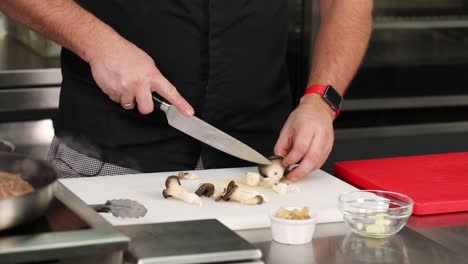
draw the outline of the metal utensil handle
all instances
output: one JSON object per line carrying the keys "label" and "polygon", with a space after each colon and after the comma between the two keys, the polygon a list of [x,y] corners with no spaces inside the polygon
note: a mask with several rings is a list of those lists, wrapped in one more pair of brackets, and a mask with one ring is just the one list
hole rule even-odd
{"label": "metal utensil handle", "polygon": [[97,204],[95,205],[91,205],[89,206],[97,212],[104,213],[109,213],[110,211],[110,209],[109,205],[103,204]]}
{"label": "metal utensil handle", "polygon": [[163,112],[167,112],[170,106],[170,105],[163,101],[159,96],[154,93],[152,93],[152,97],[155,104],[155,108],[157,108],[163,111]]}

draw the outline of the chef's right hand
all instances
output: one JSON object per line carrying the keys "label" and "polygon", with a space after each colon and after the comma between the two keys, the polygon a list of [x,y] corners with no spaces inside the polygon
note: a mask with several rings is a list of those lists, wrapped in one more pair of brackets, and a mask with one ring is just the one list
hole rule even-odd
{"label": "chef's right hand", "polygon": [[156,66],[152,58],[142,50],[135,45],[125,40],[118,41],[104,44],[89,60],[94,79],[103,92],[109,96],[111,100],[122,105],[123,108],[130,110],[137,106],[140,113],[145,114],[151,113],[154,109],[154,106],[151,93],[156,92],[174,106],[182,113],[187,116],[193,116],[194,111],[190,104],[181,96],[177,90],[161,73]]}

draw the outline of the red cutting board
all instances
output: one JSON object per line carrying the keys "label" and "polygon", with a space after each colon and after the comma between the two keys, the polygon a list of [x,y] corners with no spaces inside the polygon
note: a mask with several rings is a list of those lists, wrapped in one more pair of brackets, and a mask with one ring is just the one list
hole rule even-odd
{"label": "red cutting board", "polygon": [[390,191],[401,193],[409,196],[415,201],[413,213],[417,215],[424,215],[464,211],[468,211],[468,152],[462,152],[460,153],[451,153],[413,156],[339,162],[335,163],[335,172],[336,176],[362,189],[374,189]]}

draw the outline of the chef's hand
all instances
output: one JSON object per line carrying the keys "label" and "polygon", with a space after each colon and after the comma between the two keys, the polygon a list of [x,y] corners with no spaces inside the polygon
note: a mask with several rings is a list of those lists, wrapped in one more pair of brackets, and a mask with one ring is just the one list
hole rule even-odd
{"label": "chef's hand", "polygon": [[99,48],[98,52],[94,51],[92,56],[89,61],[94,79],[103,92],[109,96],[111,100],[122,105],[122,107],[128,110],[133,109],[136,105],[140,113],[147,114],[153,112],[154,106],[151,93],[156,92],[177,108],[182,113],[187,116],[192,116],[194,111],[190,104],[181,96],[177,90],[161,73],[156,66],[152,58],[142,50],[135,45],[123,39],[119,39],[116,41],[110,41]]}
{"label": "chef's hand", "polygon": [[288,166],[299,163],[298,166],[288,173],[287,179],[293,181],[298,180],[315,170],[320,168],[326,160],[332,148],[334,139],[333,121],[335,114],[333,110],[328,106],[318,94],[308,94],[302,98],[300,103],[296,109],[292,112],[282,129],[274,150],[277,155],[284,156],[283,165]]}

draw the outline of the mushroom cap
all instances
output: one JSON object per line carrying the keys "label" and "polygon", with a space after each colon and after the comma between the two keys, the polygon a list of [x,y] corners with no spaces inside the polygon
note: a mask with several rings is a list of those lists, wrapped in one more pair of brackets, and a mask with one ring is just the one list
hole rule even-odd
{"label": "mushroom cap", "polygon": [[179,179],[183,179],[186,174],[188,174],[188,172],[179,172],[177,176]]}
{"label": "mushroom cap", "polygon": [[285,168],[282,164],[283,157],[278,155],[273,155],[268,157],[268,158],[271,162],[271,164],[267,165],[259,165],[258,168],[259,174],[265,178],[266,178],[270,176],[269,173],[271,169],[275,168],[277,171],[282,173],[283,175],[280,176],[284,176],[286,171],[286,166]]}
{"label": "mushroom cap", "polygon": [[179,176],[172,175],[170,176],[166,179],[166,180],[165,184],[166,188],[170,188],[171,185],[177,183],[180,187],[181,183],[178,177]]}
{"label": "mushroom cap", "polygon": [[223,195],[222,194],[218,195],[215,199],[215,202],[217,202],[223,199]]}
{"label": "mushroom cap", "polygon": [[222,198],[224,201],[228,201],[229,200],[231,196],[238,187],[235,183],[234,181],[230,181],[226,189],[226,191]]}
{"label": "mushroom cap", "polygon": [[167,194],[167,190],[165,188],[162,193],[164,198],[167,199],[169,197],[171,197],[171,195]]}
{"label": "mushroom cap", "polygon": [[203,196],[209,197],[213,195],[214,193],[215,188],[213,184],[209,183],[204,183],[199,186],[199,187],[195,192],[196,195],[200,196],[205,195]]}
{"label": "mushroom cap", "polygon": [[178,177],[174,175],[170,175],[166,180],[165,185],[166,189],[164,189],[162,193],[164,198],[167,198],[172,196],[167,193],[167,189],[172,188],[173,185],[176,184],[180,186],[182,186],[181,185],[180,181]]}
{"label": "mushroom cap", "polygon": [[257,204],[260,205],[264,202],[263,196],[259,195],[257,195],[253,198],[256,198],[258,200]]}

